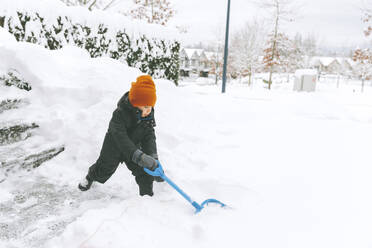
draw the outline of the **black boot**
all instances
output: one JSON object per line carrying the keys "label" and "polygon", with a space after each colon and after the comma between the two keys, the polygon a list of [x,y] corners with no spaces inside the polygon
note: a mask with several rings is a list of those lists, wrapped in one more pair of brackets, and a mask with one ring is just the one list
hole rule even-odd
{"label": "black boot", "polygon": [[142,183],[138,184],[139,188],[139,192],[140,196],[142,196],[147,195],[152,196],[154,195],[153,190],[153,182],[149,182],[145,183]]}
{"label": "black boot", "polygon": [[79,183],[78,187],[81,191],[85,191],[89,190],[93,182],[93,181],[88,175]]}
{"label": "black boot", "polygon": [[151,188],[147,187],[149,186],[143,187],[145,186],[139,186],[139,192],[140,196],[148,195],[149,196],[153,196],[154,194],[151,186]]}
{"label": "black boot", "polygon": [[141,176],[136,176],[135,179],[139,187],[139,194],[142,196],[147,195],[152,196],[154,195],[153,190],[153,177],[149,175],[139,175]]}

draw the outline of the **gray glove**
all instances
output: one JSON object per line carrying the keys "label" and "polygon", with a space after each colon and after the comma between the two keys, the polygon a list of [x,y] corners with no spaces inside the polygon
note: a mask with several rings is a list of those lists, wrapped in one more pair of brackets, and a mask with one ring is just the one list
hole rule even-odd
{"label": "gray glove", "polygon": [[144,168],[146,168],[153,171],[157,168],[157,161],[152,157],[142,152],[141,150],[137,149],[134,153],[132,157],[132,161]]}

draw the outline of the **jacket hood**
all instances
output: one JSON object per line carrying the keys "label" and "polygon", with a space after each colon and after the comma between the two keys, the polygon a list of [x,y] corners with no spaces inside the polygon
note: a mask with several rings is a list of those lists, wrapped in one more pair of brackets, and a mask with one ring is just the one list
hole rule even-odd
{"label": "jacket hood", "polygon": [[131,111],[136,116],[138,120],[149,120],[154,119],[154,108],[152,108],[152,110],[150,114],[146,117],[145,118],[141,118],[141,111],[137,108],[132,105],[129,100],[129,91],[125,93],[118,102],[117,105],[117,107],[123,109],[127,109]]}
{"label": "jacket hood", "polygon": [[117,105],[117,107],[122,108],[128,109],[134,112],[140,111],[139,110],[139,109],[131,105],[130,101],[129,100],[129,91],[125,93],[118,102]]}

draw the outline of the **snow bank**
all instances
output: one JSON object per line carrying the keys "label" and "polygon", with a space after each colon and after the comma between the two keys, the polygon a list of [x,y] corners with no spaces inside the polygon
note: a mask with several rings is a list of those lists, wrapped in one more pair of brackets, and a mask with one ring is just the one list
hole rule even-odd
{"label": "snow bank", "polygon": [[11,35],[8,31],[1,27],[0,28],[0,39],[2,43],[0,43],[0,47],[1,46],[6,43],[14,43],[16,41],[13,35]]}

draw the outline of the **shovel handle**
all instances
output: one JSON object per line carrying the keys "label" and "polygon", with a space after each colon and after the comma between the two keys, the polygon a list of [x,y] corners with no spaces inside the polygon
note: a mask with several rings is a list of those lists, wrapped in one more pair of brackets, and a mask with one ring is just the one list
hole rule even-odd
{"label": "shovel handle", "polygon": [[158,167],[153,171],[146,168],[144,168],[145,172],[150,175],[154,176],[158,176],[163,178],[164,180],[164,175],[165,177],[163,169],[159,161],[157,161],[157,163]]}
{"label": "shovel handle", "polygon": [[210,199],[206,200],[200,205],[196,202],[192,200],[190,196],[189,196],[183,191],[170,179],[165,175],[162,167],[159,161],[157,161],[158,167],[153,171],[150,170],[146,168],[144,168],[145,172],[149,174],[150,175],[160,177],[163,179],[179,193],[184,198],[196,209],[196,213],[200,212],[203,209],[204,205],[208,205],[208,203],[216,203],[221,205],[221,207],[225,207],[226,205],[219,201],[215,199]]}
{"label": "shovel handle", "polygon": [[190,196],[189,196],[182,190],[170,179],[165,175],[162,167],[159,161],[157,161],[158,165],[158,167],[153,171],[150,170],[146,168],[144,168],[145,172],[153,176],[158,176],[162,178],[163,179],[189,202],[199,211],[200,211],[202,207],[199,204],[192,200]]}

